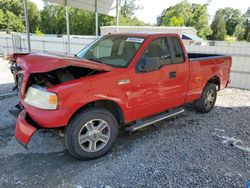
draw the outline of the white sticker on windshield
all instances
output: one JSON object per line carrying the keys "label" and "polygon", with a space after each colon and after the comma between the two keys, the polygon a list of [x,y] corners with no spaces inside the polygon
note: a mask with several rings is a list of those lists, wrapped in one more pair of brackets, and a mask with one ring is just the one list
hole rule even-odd
{"label": "white sticker on windshield", "polygon": [[145,40],[142,38],[127,38],[127,40],[125,41],[130,42],[141,43]]}

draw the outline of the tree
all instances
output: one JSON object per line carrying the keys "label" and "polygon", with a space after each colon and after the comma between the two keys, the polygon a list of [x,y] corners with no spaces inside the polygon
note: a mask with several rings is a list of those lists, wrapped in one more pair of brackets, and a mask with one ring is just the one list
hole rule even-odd
{"label": "tree", "polygon": [[3,10],[0,9],[0,29],[4,28],[5,26],[4,14]]}
{"label": "tree", "polygon": [[161,15],[157,18],[157,25],[164,26],[169,26],[170,24],[170,19],[174,17],[180,17],[184,18],[184,24],[186,25],[188,22],[192,14],[191,11],[191,5],[186,1],[188,0],[185,0],[179,3],[174,6],[170,6],[170,7],[164,10],[163,11]]}
{"label": "tree", "polygon": [[[70,24],[71,34],[80,35],[90,35],[88,34],[94,35],[95,33],[95,14],[92,12],[85,11],[78,9],[73,9],[71,8],[69,13],[70,19]],[[101,16],[99,14],[99,24],[100,22],[100,18]]]}
{"label": "tree", "polygon": [[224,17],[221,11],[217,11],[215,15],[212,23],[211,26],[213,33],[210,38],[210,39],[215,40],[224,40],[225,36],[226,38],[227,32],[226,27],[226,23],[224,19]]}
{"label": "tree", "polygon": [[242,17],[241,21],[240,19],[239,22],[235,28],[234,35],[235,36],[237,40],[244,40],[246,28],[245,21],[246,18]]}
{"label": "tree", "polygon": [[170,23],[168,24],[172,27],[177,27],[184,26],[184,18],[183,17],[179,17],[173,16],[175,17],[170,18]]}
{"label": "tree", "polygon": [[[136,0],[121,0],[121,6],[120,13],[119,24],[121,25],[125,25],[130,26],[128,25],[135,26],[142,26],[146,24],[144,22],[137,19],[134,14],[135,11],[142,8],[142,6],[136,4]],[[110,24],[112,25],[117,24],[114,22],[116,22],[115,20],[111,20]]]}
{"label": "tree", "polygon": [[[129,18],[122,16],[120,18],[120,25],[123,26],[142,26],[146,24],[142,21],[141,21],[134,17],[130,18]],[[111,24],[113,25],[116,23]]]}
{"label": "tree", "polygon": [[13,13],[7,10],[5,13],[1,10],[0,11],[0,29],[3,30],[4,30],[9,33],[11,31],[19,32],[23,32],[25,29],[25,27],[24,26],[21,18],[17,16]]}
{"label": "tree", "polygon": [[23,5],[21,0],[1,0],[0,3],[1,10],[4,12],[8,11],[11,12],[16,15],[21,15],[23,12]]}
{"label": "tree", "polygon": [[21,15],[22,11],[22,3],[21,5],[20,1],[16,0],[10,1],[12,0],[1,0],[0,3],[1,10],[0,15],[0,30],[3,30],[8,32],[13,31],[20,32],[24,31],[24,26]]}
{"label": "tree", "polygon": [[[66,34],[66,27],[65,8],[62,6],[51,5],[53,4],[46,6],[41,12],[41,28],[44,33],[59,34]],[[69,8],[70,28],[70,33],[76,35],[94,35],[95,33],[95,13],[87,11],[81,10],[82,9]],[[99,26],[106,25],[110,25],[114,23],[115,23],[115,18],[105,15],[99,14]]]}
{"label": "tree", "polygon": [[[222,39],[221,38],[220,34],[223,35],[224,35],[224,30],[223,25],[218,25],[218,21],[223,22],[222,19],[222,17],[226,25],[226,34],[230,36],[234,36],[237,40],[244,40],[242,39],[246,38],[246,28],[247,30],[246,22],[246,18],[245,16],[241,14],[240,10],[231,8],[223,8],[225,9],[220,9],[216,11],[216,13],[214,17],[214,20],[212,24],[213,35],[210,37],[219,40],[218,38]],[[215,20],[215,24],[214,22]],[[217,38],[216,36],[217,34]]]}
{"label": "tree", "polygon": [[136,9],[137,10],[143,8],[139,5],[136,5],[136,0],[122,0],[121,3],[121,7],[120,12],[121,16],[125,17],[126,18],[130,18],[134,17],[134,13]]}
{"label": "tree", "polygon": [[228,35],[232,36],[235,32],[236,27],[238,24],[242,19],[242,15],[240,10],[238,9],[234,9],[230,7],[228,7],[226,8],[217,10],[222,12],[221,13],[223,16],[226,23],[226,25],[227,35]]}
{"label": "tree", "polygon": [[[25,28],[24,26],[23,11],[23,6],[22,1],[18,0],[1,0],[0,3],[0,5],[2,12],[1,14],[4,15],[4,19],[1,20],[2,24],[0,24],[0,29],[3,30],[8,30],[8,31],[12,30],[18,32],[23,32]],[[39,19],[39,12],[35,3],[31,2],[28,0],[27,3],[30,26],[30,32],[34,32],[40,20]]]}
{"label": "tree", "polygon": [[187,24],[189,26],[194,26],[197,31],[197,35],[205,39],[206,39],[206,37],[212,34],[212,31],[210,26],[209,25],[209,19],[208,8],[208,4],[202,4],[204,5],[198,4],[192,4],[191,9],[192,9],[192,13],[191,18]]}
{"label": "tree", "polygon": [[247,17],[244,24],[245,26],[245,30],[244,39],[247,40],[248,38],[248,36],[250,32],[250,18],[249,20],[250,14],[250,7],[245,14],[245,17]]}
{"label": "tree", "polygon": [[198,36],[205,38],[212,33],[209,23],[208,4],[189,4],[187,0],[185,0],[173,6],[172,6],[167,9],[163,10],[162,14],[157,19],[157,24],[163,26],[172,26],[174,21],[176,21],[176,18],[183,18],[184,22],[182,25],[182,23],[179,25],[183,26],[183,25],[187,26],[194,27],[197,31]]}
{"label": "tree", "polygon": [[[32,2],[28,0],[27,2],[28,16],[29,22],[30,32],[33,33],[34,33],[36,29],[40,23],[40,13],[35,3]],[[23,16],[23,12],[22,10],[22,14]]]}
{"label": "tree", "polygon": [[250,31],[247,36],[247,42],[250,42]]}

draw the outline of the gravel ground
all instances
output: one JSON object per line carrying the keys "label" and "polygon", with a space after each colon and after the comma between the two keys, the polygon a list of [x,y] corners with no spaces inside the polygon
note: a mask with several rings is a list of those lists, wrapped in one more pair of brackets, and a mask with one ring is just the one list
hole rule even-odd
{"label": "gravel ground", "polygon": [[[113,149],[104,157],[89,161],[79,161],[73,158],[66,149],[63,140],[55,133],[46,131],[38,132],[32,139],[26,150],[16,142],[14,137],[15,119],[7,112],[18,102],[16,97],[7,98],[0,100],[0,187],[73,187],[77,188],[86,187],[197,187],[245,187],[250,176],[250,91],[235,89],[227,89],[218,93],[218,99],[214,110],[207,114],[200,114],[195,112],[190,104],[185,107],[186,112],[169,120],[163,121],[132,134],[121,133]],[[0,91],[4,91],[3,85],[8,89],[12,84],[3,80],[0,71]]]}

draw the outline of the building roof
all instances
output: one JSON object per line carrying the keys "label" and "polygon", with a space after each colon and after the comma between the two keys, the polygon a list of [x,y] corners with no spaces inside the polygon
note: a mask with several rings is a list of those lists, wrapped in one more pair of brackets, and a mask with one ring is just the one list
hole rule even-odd
{"label": "building roof", "polygon": [[[192,27],[170,27],[154,26],[118,26],[119,27],[119,28],[138,29],[144,28],[147,29],[152,29],[167,30],[165,29],[174,30],[191,30],[195,32],[197,32],[197,30]],[[101,26],[101,28],[116,28],[117,26],[106,26]]]}

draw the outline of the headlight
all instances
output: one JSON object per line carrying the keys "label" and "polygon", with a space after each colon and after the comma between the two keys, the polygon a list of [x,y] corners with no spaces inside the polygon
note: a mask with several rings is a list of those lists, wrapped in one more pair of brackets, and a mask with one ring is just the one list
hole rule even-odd
{"label": "headlight", "polygon": [[38,108],[43,109],[57,109],[58,102],[58,98],[56,94],[54,93],[49,92],[38,86],[32,86],[30,87],[29,87],[24,100],[25,103]]}

